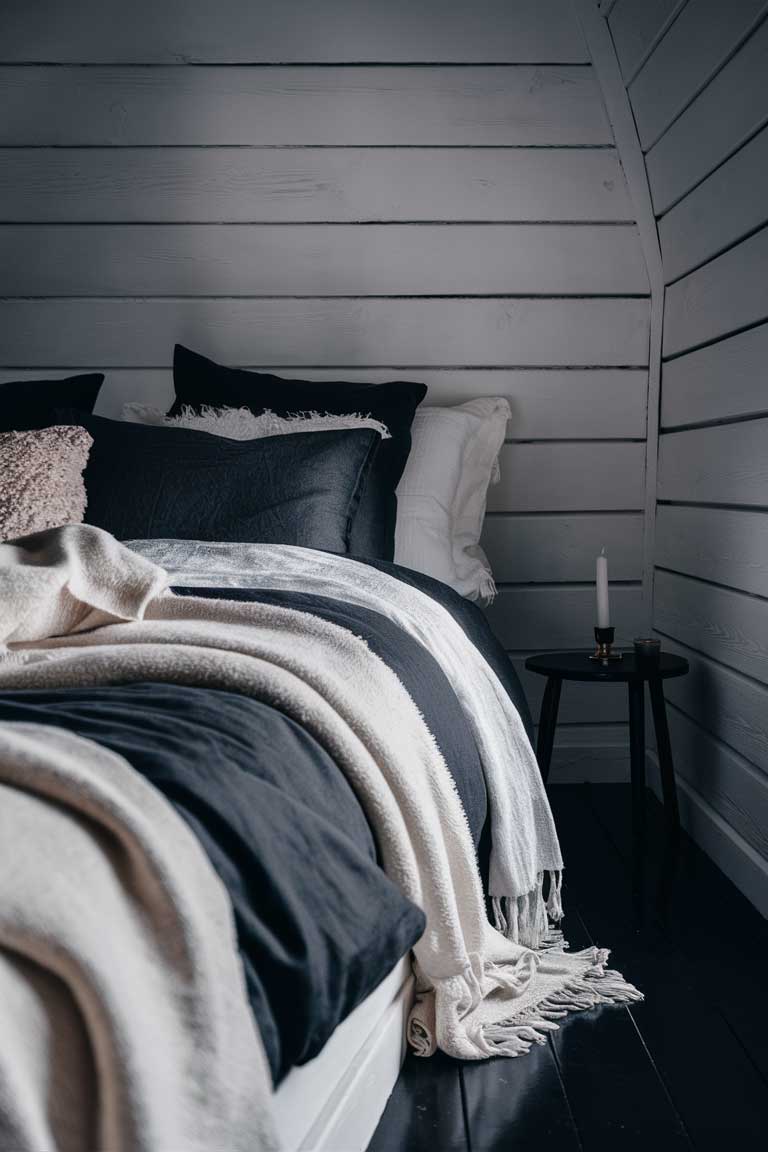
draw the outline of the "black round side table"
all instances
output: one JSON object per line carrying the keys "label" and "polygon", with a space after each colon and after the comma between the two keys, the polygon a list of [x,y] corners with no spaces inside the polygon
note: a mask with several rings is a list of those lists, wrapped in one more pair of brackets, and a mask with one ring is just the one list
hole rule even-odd
{"label": "black round side table", "polygon": [[644,685],[648,681],[655,731],[666,815],[677,827],[680,823],[670,740],[662,684],[663,680],[684,675],[690,670],[687,660],[674,654],[661,653],[657,662],[639,661],[633,652],[623,652],[623,659],[604,663],[592,660],[587,652],[570,651],[535,655],[526,659],[525,668],[548,678],[541,709],[537,742],[537,758],[545,784],[549,773],[561,689],[563,680],[599,683],[624,683],[628,684],[631,776],[633,819],[636,831],[642,831],[644,810],[645,776]]}

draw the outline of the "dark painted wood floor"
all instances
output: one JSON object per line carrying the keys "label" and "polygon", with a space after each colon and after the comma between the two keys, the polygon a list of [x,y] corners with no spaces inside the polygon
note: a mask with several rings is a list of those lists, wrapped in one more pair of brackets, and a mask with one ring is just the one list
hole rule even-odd
{"label": "dark painted wood floor", "polygon": [[[566,935],[574,948],[593,943],[612,947],[612,962],[645,993],[645,1001],[630,1008],[609,1007],[572,1016],[542,1045],[525,1057],[466,1064],[438,1057],[426,1061],[409,1057],[368,1152],[591,1152],[595,1150],[715,1150],[768,1147],[768,924],[683,832],[677,851],[666,835],[661,806],[647,793],[647,839],[641,867],[633,870],[629,787],[621,785],[553,786],[551,793],[566,864]],[[722,1143],[726,1137],[738,1137],[737,1145]]]}

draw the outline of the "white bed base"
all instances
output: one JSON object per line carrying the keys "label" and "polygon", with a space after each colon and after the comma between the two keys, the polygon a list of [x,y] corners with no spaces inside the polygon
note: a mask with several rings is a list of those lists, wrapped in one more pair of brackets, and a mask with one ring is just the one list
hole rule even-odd
{"label": "white bed base", "polygon": [[276,1128],[284,1152],[365,1152],[397,1079],[405,1054],[405,1030],[413,996],[413,981],[409,956],[405,956],[370,996],[366,998],[334,1032],[319,1055],[306,1065],[292,1069],[275,1094],[273,1103]]}

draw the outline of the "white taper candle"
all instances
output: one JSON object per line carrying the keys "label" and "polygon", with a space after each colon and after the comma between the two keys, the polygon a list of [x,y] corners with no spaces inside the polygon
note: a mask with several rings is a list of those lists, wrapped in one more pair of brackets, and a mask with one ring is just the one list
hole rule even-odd
{"label": "white taper candle", "polygon": [[608,571],[607,558],[604,547],[596,560],[596,593],[597,625],[600,629],[610,627],[610,621],[608,587]]}

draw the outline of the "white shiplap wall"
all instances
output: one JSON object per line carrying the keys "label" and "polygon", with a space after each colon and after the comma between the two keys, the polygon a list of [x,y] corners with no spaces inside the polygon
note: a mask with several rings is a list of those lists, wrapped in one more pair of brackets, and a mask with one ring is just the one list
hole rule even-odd
{"label": "white shiplap wall", "polygon": [[[77,20],[51,1],[2,6],[0,24],[0,372],[13,380],[95,366],[109,374],[99,410],[116,416],[124,399],[168,401],[172,347],[176,339],[226,363],[368,379],[407,375],[427,381],[431,402],[455,402],[477,395],[505,394],[513,407],[501,485],[494,493],[484,538],[502,587],[490,617],[519,665],[527,651],[591,643],[593,558],[604,544],[611,556],[619,639],[629,639],[640,628],[649,314],[648,282],[630,201],[587,48],[570,0],[419,0],[337,0],[260,5],[241,0],[119,4],[80,0]],[[598,773],[625,754],[624,695],[570,687],[563,697],[560,764],[572,753],[576,772]],[[543,685],[526,678],[536,713]]]}
{"label": "white shiplap wall", "polygon": [[648,180],[658,224],[665,288],[655,559],[654,623],[666,646],[691,660],[691,676],[669,684],[666,692],[678,772],[689,828],[747,894],[768,915],[768,345],[768,7],[763,0],[692,0],[618,1],[607,17],[645,155]]}

